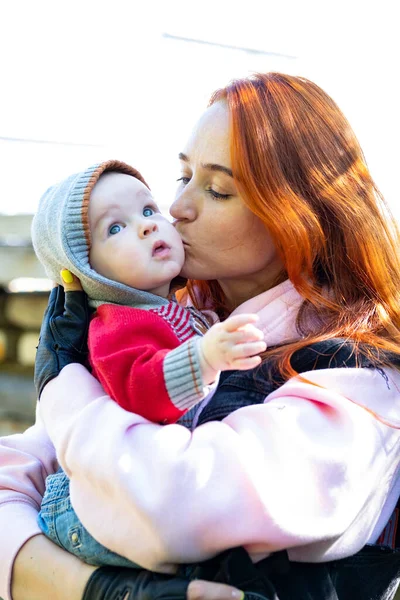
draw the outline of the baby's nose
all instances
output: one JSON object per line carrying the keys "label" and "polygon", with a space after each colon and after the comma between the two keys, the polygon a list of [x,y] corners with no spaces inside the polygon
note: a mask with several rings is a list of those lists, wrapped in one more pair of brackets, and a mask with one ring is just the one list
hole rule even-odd
{"label": "baby's nose", "polygon": [[142,237],[146,237],[155,232],[158,230],[157,224],[154,222],[146,219],[146,221],[142,222],[140,225],[139,231],[139,235]]}

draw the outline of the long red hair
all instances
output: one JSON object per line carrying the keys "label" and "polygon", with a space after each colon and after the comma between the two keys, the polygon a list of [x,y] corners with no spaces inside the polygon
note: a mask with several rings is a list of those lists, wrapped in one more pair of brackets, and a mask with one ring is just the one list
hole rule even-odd
{"label": "long red hair", "polygon": [[[303,337],[295,343],[268,351],[278,357],[281,372],[289,376],[294,374],[289,362],[293,352],[314,342],[339,337],[353,340],[356,353],[362,348],[372,348],[374,357],[381,354],[383,364],[386,351],[400,353],[400,282],[399,233],[394,218],[371,177],[358,141],[348,122],[334,101],[315,84],[304,78],[275,73],[265,73],[234,81],[214,94],[209,102],[226,101],[230,113],[232,170],[237,188],[244,202],[265,224],[285,265],[281,280],[288,277],[304,299],[297,325]],[[223,293],[216,281],[189,281],[187,291],[199,309],[214,303],[221,316],[226,316]]]}

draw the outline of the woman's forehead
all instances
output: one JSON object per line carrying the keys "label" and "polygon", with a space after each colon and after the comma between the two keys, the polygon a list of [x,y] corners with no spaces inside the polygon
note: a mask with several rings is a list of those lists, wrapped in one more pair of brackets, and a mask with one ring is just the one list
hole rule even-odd
{"label": "woman's forehead", "polygon": [[230,166],[230,132],[228,108],[224,102],[217,102],[206,109],[193,129],[184,147],[183,154],[192,162],[200,161],[203,163],[214,163],[226,166]]}

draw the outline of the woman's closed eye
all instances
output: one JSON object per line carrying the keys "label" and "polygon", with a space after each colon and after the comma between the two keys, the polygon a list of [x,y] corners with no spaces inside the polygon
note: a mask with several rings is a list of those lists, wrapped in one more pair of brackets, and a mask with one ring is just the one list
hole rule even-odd
{"label": "woman's closed eye", "polygon": [[[206,192],[211,195],[214,199],[218,199],[223,200],[230,198],[232,194],[223,194],[217,191],[210,187],[206,189]],[[177,178],[177,182],[181,182],[182,185],[186,186],[190,181],[190,177],[183,176],[178,179]]]}
{"label": "woman's closed eye", "polygon": [[223,199],[221,200],[227,199],[232,196],[230,195],[232,194],[222,194],[211,188],[210,188],[206,190],[213,198],[218,199]]}
{"label": "woman's closed eye", "polygon": [[187,177],[183,176],[179,178],[178,177],[177,182],[182,182],[183,185],[187,185],[190,181],[190,177]]}

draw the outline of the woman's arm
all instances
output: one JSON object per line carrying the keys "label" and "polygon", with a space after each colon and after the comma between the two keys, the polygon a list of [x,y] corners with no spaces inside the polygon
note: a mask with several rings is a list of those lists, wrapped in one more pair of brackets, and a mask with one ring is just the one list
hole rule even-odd
{"label": "woman's arm", "polygon": [[169,600],[173,598],[177,600],[243,600],[244,593],[230,585],[197,580],[190,582],[174,577],[168,578],[145,571],[124,568],[100,569],[86,564],[52,543],[40,534],[28,541],[19,552],[14,563],[12,583],[12,600],[36,600],[42,598],[57,600]]}
{"label": "woman's arm", "polygon": [[11,568],[16,555],[24,544],[30,539],[40,533],[36,520],[45,486],[45,477],[56,470],[57,464],[54,447],[47,435],[38,412],[35,425],[23,433],[6,437],[0,439],[0,529],[1,533],[0,556],[0,597],[9,598]]}
{"label": "woman's arm", "polygon": [[37,600],[42,597],[54,600],[92,600],[110,599],[141,600],[156,598],[184,598],[187,589],[187,600],[242,600],[243,594],[231,586],[194,580],[187,588],[187,582],[174,578],[166,583],[156,575],[125,569],[102,572],[84,563],[57,546],[40,534],[36,519],[47,474],[52,473],[57,465],[54,451],[38,414],[37,423],[25,433],[0,439],[0,597],[6,600]]}
{"label": "woman's arm", "polygon": [[[25,543],[17,555],[14,564],[12,575],[11,595],[13,600],[38,600],[38,598],[48,598],[54,600],[80,600],[83,596],[84,591],[88,581],[95,568],[82,562],[74,556],[61,549],[42,535],[37,535]],[[7,593],[4,598],[11,598]]]}
{"label": "woman's arm", "polygon": [[[36,424],[21,434],[0,438],[0,529],[1,533],[0,554],[0,597],[6,600],[36,600],[40,598],[48,598],[64,600],[80,600],[93,569],[54,544],[42,535],[37,523],[37,516],[45,487],[45,478],[55,471],[58,466],[54,448],[44,428],[40,415],[37,410]],[[68,580],[68,587],[64,584]]]}
{"label": "woman's arm", "polygon": [[[187,581],[172,578],[167,584],[155,574],[124,569],[112,573],[86,565],[39,534],[37,516],[45,486],[45,478],[58,467],[54,448],[47,434],[38,411],[35,425],[22,434],[0,439],[0,595],[6,600],[20,600],[35,600],[39,598],[53,598],[61,600],[81,600],[83,591],[85,600],[117,599],[132,600],[173,597],[191,600],[231,600],[235,598],[242,600],[243,593],[228,585],[195,580],[187,587]],[[57,346],[59,352],[55,352],[54,339],[49,338],[46,318],[54,321],[64,313],[64,317],[71,316],[74,311],[82,312],[80,302],[78,308],[65,310],[63,296],[53,289],[41,334],[39,368],[34,371],[39,394],[46,381],[56,376],[64,360],[71,361],[70,345],[67,343],[64,357],[63,344]],[[93,386],[86,390],[94,396],[102,391],[97,381],[92,380]],[[74,396],[72,389],[69,393],[71,400]],[[76,326],[72,322],[71,335]],[[78,351],[79,357],[86,353]],[[80,332],[86,329],[81,325]]]}
{"label": "woman's arm", "polygon": [[[399,416],[400,392],[376,371],[369,369],[333,369],[303,374],[310,381],[291,380],[268,397],[265,404],[240,409],[222,421],[208,423],[191,432],[178,425],[158,426],[120,408],[96,387],[94,380],[81,365],[69,365],[43,391],[41,409],[46,425],[56,446],[60,462],[70,477],[72,502],[84,525],[101,543],[149,569],[169,571],[175,562],[199,561],[230,547],[244,544],[253,555],[293,547],[292,555],[301,560],[320,561],[353,554],[369,540],[390,490],[398,463],[399,431],[386,425],[370,413],[374,405],[392,407],[388,418]],[[73,382],[74,393],[72,402],[69,383]],[[113,522],[113,529],[101,524]],[[356,402],[366,403],[368,411]]]}

